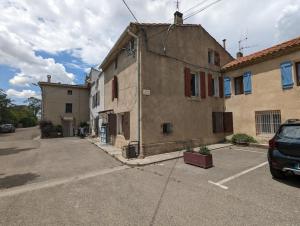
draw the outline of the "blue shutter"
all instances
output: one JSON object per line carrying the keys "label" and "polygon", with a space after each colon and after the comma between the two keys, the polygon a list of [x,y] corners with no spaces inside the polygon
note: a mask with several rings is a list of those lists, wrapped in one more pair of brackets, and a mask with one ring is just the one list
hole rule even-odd
{"label": "blue shutter", "polygon": [[224,91],[225,97],[230,97],[231,95],[231,78],[229,77],[224,77]]}
{"label": "blue shutter", "polygon": [[251,72],[247,72],[245,73],[244,73],[243,77],[244,93],[247,94],[251,94],[252,92],[252,83],[251,79],[252,75]]}
{"label": "blue shutter", "polygon": [[286,62],[285,62],[281,64],[281,73],[282,85],[283,89],[285,89],[292,88],[294,83],[293,84],[292,71],[292,62],[290,61]]}

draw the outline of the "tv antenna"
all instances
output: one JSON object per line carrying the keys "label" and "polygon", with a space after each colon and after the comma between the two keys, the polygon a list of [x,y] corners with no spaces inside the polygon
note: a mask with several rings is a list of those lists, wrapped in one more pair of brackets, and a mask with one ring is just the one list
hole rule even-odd
{"label": "tv antenna", "polygon": [[178,0],[175,1],[176,5],[176,10],[179,11],[180,1]]}
{"label": "tv antenna", "polygon": [[240,39],[238,42],[239,48],[239,52],[244,53],[242,52],[246,49],[257,47],[259,45],[247,45],[248,38],[247,34],[246,37],[244,39]]}

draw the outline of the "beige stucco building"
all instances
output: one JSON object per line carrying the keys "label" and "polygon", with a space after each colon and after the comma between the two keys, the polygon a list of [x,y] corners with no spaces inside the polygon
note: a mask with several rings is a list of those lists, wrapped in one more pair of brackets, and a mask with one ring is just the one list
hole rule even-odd
{"label": "beige stucco building", "polygon": [[233,121],[234,133],[245,133],[254,136],[260,141],[265,141],[274,135],[279,125],[288,119],[300,119],[300,37],[294,39],[272,47],[244,57],[239,58],[229,63],[223,67],[225,81],[226,111],[233,111]]}
{"label": "beige stucco building", "polygon": [[223,140],[225,136],[231,133],[231,115],[223,113],[225,109],[223,94],[223,79],[220,72],[222,66],[233,60],[229,53],[200,25],[190,24],[182,24],[182,14],[175,12],[175,24],[150,24],[132,23],[128,26],[100,66],[104,73],[105,109],[100,116],[106,119],[109,128],[108,135],[111,144],[121,147],[133,141],[140,141],[140,157],[172,151],[183,147],[188,143],[194,146],[213,143]]}
{"label": "beige stucco building", "polygon": [[48,77],[48,82],[38,82],[41,89],[42,101],[42,112],[41,119],[44,120],[51,121],[55,125],[62,125],[63,129],[63,136],[74,136],[81,122],[89,122],[89,87],[85,85],[71,85],[67,84],[55,83],[51,82],[51,77]]}

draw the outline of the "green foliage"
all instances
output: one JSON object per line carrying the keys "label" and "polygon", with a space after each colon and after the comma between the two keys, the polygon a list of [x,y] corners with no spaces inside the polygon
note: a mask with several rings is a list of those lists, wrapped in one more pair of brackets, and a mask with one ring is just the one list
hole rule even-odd
{"label": "green foliage", "polygon": [[21,119],[20,119],[19,123],[21,123],[24,128],[28,127],[32,127],[37,125],[37,119],[33,116],[28,116],[30,117],[25,117]]}
{"label": "green foliage", "polygon": [[185,150],[188,152],[192,152],[193,150],[192,141],[187,141],[185,144]]}
{"label": "green foliage", "polygon": [[241,133],[239,134],[234,134],[231,140],[232,143],[257,143],[257,142],[253,137],[246,134],[241,134]]}
{"label": "green foliage", "polygon": [[28,98],[25,102],[25,103],[29,103],[28,104],[29,109],[31,109],[35,117],[37,117],[37,115],[41,109],[41,100],[37,98],[33,97]]}
{"label": "green foliage", "polygon": [[210,149],[205,146],[201,146],[199,152],[200,154],[205,155],[209,155],[211,151],[210,150]]}
{"label": "green foliage", "polygon": [[51,136],[51,134],[54,130],[54,126],[52,122],[50,121],[40,121],[39,125],[41,130],[42,138],[49,137]]}
{"label": "green foliage", "polygon": [[63,131],[63,129],[61,125],[56,125],[55,127],[55,131],[59,133],[62,133]]}

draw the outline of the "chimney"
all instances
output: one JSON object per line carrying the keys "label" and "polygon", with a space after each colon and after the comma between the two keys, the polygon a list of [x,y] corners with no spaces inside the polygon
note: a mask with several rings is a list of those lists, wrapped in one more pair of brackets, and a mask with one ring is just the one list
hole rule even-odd
{"label": "chimney", "polygon": [[51,75],[47,75],[47,82],[50,83],[51,83]]}
{"label": "chimney", "polygon": [[226,39],[221,40],[223,41],[223,47],[226,51]]}
{"label": "chimney", "polygon": [[236,57],[239,58],[243,57],[243,53],[239,51],[238,53],[237,51]]}
{"label": "chimney", "polygon": [[178,11],[177,10],[174,14],[174,24],[178,25],[182,25],[183,23],[183,14]]}

